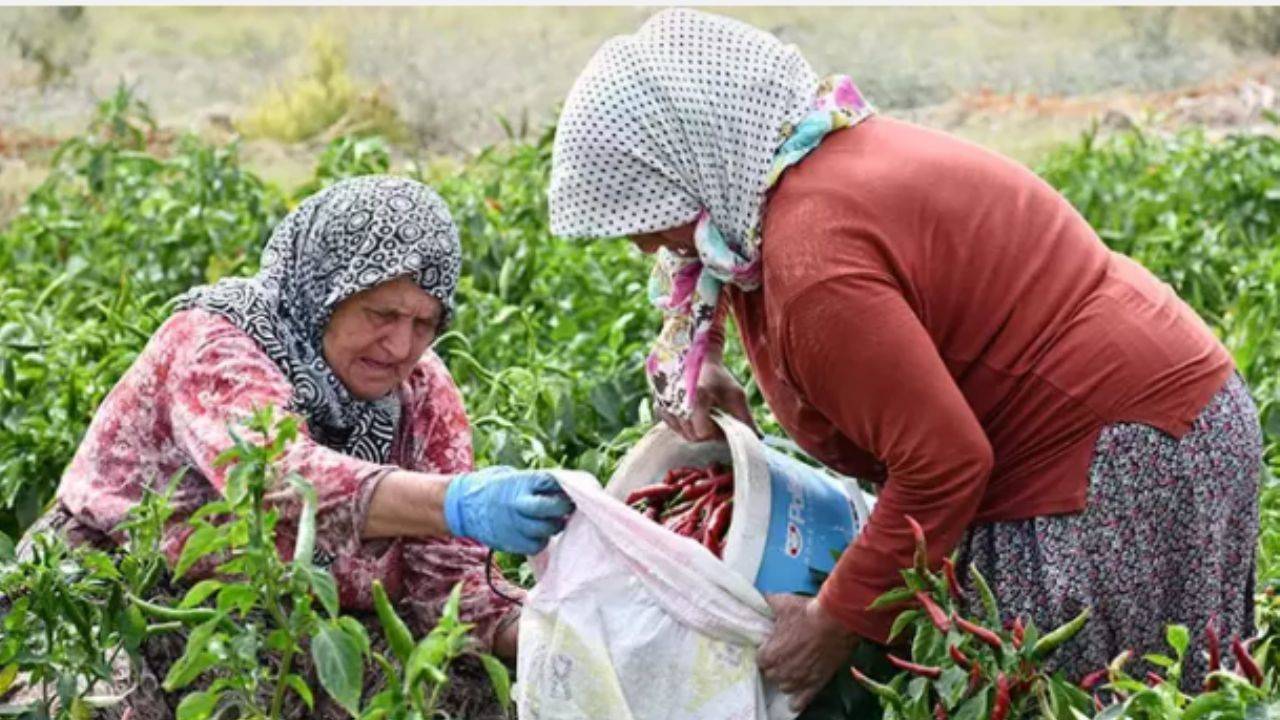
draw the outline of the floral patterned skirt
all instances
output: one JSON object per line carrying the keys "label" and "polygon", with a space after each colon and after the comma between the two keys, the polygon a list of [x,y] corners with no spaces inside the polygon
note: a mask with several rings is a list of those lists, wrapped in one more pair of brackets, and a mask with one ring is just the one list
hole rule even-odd
{"label": "floral patterned skirt", "polygon": [[[1235,374],[1200,413],[1189,432],[1179,440],[1145,424],[1109,424],[1100,434],[1090,470],[1087,508],[1080,513],[972,526],[960,545],[960,567],[974,563],[991,584],[1007,620],[1015,616],[1031,617],[1042,631],[1056,627],[1090,606],[1094,614],[1079,636],[1052,655],[1050,664],[1074,680],[1102,667],[1122,651],[1171,653],[1164,641],[1166,624],[1185,624],[1193,635],[1183,679],[1186,687],[1199,687],[1206,670],[1204,629],[1213,617],[1224,640],[1252,635],[1255,556],[1258,533],[1258,496],[1262,465],[1262,441],[1257,410],[1243,381]],[[1136,663],[1128,668],[1142,673],[1147,669]]]}

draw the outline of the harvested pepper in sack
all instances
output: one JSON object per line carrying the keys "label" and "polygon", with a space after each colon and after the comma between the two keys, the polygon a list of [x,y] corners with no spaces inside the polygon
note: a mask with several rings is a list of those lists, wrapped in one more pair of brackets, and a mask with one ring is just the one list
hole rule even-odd
{"label": "harvested pepper in sack", "polygon": [[732,470],[721,463],[715,463],[705,468],[681,467],[668,470],[661,482],[634,490],[627,495],[626,504],[679,535],[695,539],[706,547],[717,557],[722,557],[726,535],[732,518],[734,481]]}

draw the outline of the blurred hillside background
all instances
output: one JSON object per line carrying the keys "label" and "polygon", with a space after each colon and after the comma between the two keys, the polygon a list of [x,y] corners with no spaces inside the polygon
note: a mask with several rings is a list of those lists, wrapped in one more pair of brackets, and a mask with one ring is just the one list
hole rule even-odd
{"label": "blurred hillside background", "polygon": [[[265,8],[61,7],[57,8],[0,8],[0,221],[44,175],[53,146],[81,129],[97,103],[123,81],[149,104],[160,124],[159,141],[189,129],[219,140],[242,136],[245,163],[266,178],[290,187],[309,177],[318,147],[338,135],[365,130],[390,137],[397,153],[426,162],[447,162],[511,133],[534,132],[549,122],[577,72],[604,38],[636,28],[655,8]],[[715,8],[754,23],[801,47],[820,72],[849,72],[882,110],[992,146],[1027,162],[1096,122],[1119,129],[1136,122],[1160,130],[1195,124],[1217,131],[1244,129],[1274,132],[1265,114],[1276,109],[1280,72],[1280,8],[884,8],[754,8]]]}

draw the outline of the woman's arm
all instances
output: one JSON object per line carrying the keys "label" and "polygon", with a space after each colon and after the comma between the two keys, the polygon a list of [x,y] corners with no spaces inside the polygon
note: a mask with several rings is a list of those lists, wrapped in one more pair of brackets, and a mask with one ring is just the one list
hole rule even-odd
{"label": "woman's arm", "polygon": [[361,537],[368,539],[390,537],[442,537],[449,534],[444,512],[445,495],[452,476],[433,475],[403,470],[394,470],[385,475],[374,490],[366,512]]}
{"label": "woman's arm", "polygon": [[[253,440],[258,440],[241,425],[259,407],[288,408],[294,390],[291,383],[251,337],[220,318],[209,315],[208,324],[193,339],[190,347],[178,352],[164,377],[172,439],[196,470],[220,492],[224,489],[228,466],[218,466],[215,459],[233,444],[229,433],[233,428]],[[304,422],[300,424],[298,438],[288,446],[277,467],[283,473],[296,473],[314,485],[318,499],[318,519],[324,528],[357,538],[364,521],[362,498],[395,467],[359,460],[323,446],[310,437]],[[301,505],[283,493],[278,508],[284,520],[294,520]]]}
{"label": "woman's arm", "polygon": [[784,312],[784,360],[789,374],[808,401],[853,442],[884,462],[888,477],[869,522],[823,586],[818,603],[857,634],[884,642],[894,613],[868,611],[866,606],[882,593],[900,584],[899,569],[910,564],[915,543],[904,516],[911,515],[923,525],[929,542],[930,562],[935,564],[955,547],[977,510],[993,465],[992,449],[978,421],[943,362],[932,339],[890,276],[872,271],[860,271],[819,282],[793,299]]}

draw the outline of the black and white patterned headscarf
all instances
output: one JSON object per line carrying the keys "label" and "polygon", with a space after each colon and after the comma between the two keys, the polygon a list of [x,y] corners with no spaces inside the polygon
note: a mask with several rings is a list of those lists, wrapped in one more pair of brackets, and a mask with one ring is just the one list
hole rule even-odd
{"label": "black and white patterned headscarf", "polygon": [[199,308],[221,315],[255,339],[292,382],[294,393],[290,409],[304,416],[313,439],[348,455],[373,462],[387,463],[399,416],[399,401],[395,394],[368,403],[352,396],[323,359],[322,340],[334,308],[351,295],[406,275],[444,306],[443,322],[452,311],[452,297],[460,274],[461,256],[458,231],[443,200],[430,188],[409,179],[381,176],[367,176],[344,180],[306,199],[276,227],[264,250],[259,272],[252,278],[231,278],[193,289],[177,299],[177,309]]}

